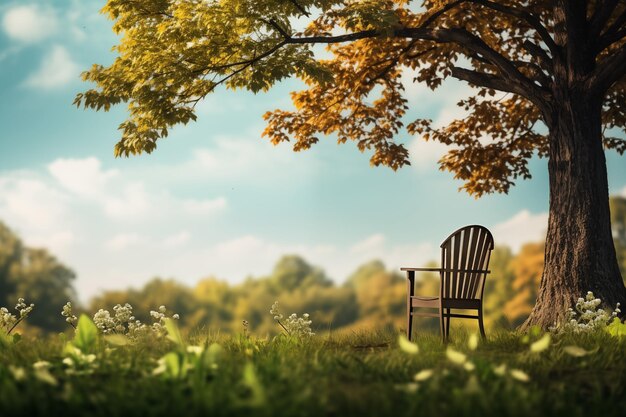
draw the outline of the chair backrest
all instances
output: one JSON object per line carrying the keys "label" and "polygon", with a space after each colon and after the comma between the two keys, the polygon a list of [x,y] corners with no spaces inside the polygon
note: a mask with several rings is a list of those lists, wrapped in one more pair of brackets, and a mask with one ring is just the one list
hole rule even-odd
{"label": "chair backrest", "polygon": [[456,299],[481,299],[483,294],[486,273],[462,272],[469,270],[487,270],[491,252],[494,247],[493,237],[489,230],[483,226],[477,225],[469,225],[454,232],[441,244],[442,252],[441,293],[443,298]]}

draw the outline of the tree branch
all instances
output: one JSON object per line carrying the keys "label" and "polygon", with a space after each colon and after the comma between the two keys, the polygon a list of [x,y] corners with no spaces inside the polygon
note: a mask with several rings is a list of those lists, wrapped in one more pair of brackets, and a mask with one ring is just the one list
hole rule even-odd
{"label": "tree branch", "polygon": [[[538,18],[524,9],[505,5],[489,0],[458,0],[447,4],[440,9],[436,11],[423,22],[420,27],[426,28],[437,19],[446,12],[462,4],[476,4],[502,13],[519,19],[524,21],[534,29],[535,29],[554,57],[558,52],[558,47],[545,26],[541,22]],[[539,46],[535,45],[537,48],[541,49]]]}
{"label": "tree branch", "polygon": [[542,68],[548,71],[553,71],[553,64],[552,60],[549,56],[545,51],[545,50],[533,43],[529,41],[525,41],[523,44],[524,48],[530,53],[532,57],[538,60]]}
{"label": "tree branch", "polygon": [[602,51],[614,43],[620,40],[625,36],[626,32],[626,27],[624,27],[626,23],[626,8],[604,32],[603,32],[598,41],[598,47],[597,51],[600,52]]}
{"label": "tree branch", "polygon": [[432,40],[441,43],[454,43],[481,55],[493,64],[500,71],[507,82],[517,85],[517,90],[520,95],[527,98],[534,103],[540,106],[546,101],[544,92],[532,81],[522,74],[512,62],[485,43],[481,38],[463,29],[445,29],[431,30],[404,28],[397,31],[400,35],[406,33],[406,36],[418,39]]}
{"label": "tree branch", "polygon": [[506,6],[496,2],[488,0],[471,0],[474,2],[497,11],[519,18],[525,21],[534,29],[535,29],[540,36],[542,40],[548,48],[553,56],[559,55],[559,48],[545,26],[541,22],[538,18],[527,11],[527,10],[514,7]]}
{"label": "tree branch", "polygon": [[520,91],[514,86],[502,79],[494,75],[479,72],[459,67],[453,67],[451,70],[451,75],[455,78],[472,84],[477,86],[516,94],[520,94]]}
{"label": "tree branch", "polygon": [[287,43],[294,44],[332,44],[349,42],[362,39],[378,37],[383,33],[373,29],[369,30],[334,36],[321,36],[299,37],[293,37],[288,40]]}
{"label": "tree branch", "polygon": [[539,83],[543,88],[549,89],[551,85],[551,78],[547,75],[544,72],[540,66],[536,64],[531,62],[521,61],[514,61],[514,62],[518,68],[525,68],[532,73],[532,80]]}
{"label": "tree branch", "polygon": [[[516,85],[516,92],[539,106],[543,106],[546,100],[545,92],[531,80],[521,73],[511,61],[492,48],[479,37],[463,29],[458,28],[450,29],[434,29],[419,27],[415,28],[403,27],[395,30],[391,37],[402,37],[419,40],[427,40],[439,43],[451,43],[456,44],[482,56],[498,69],[508,82]],[[343,35],[331,36],[295,37],[285,40],[285,43],[292,44],[340,43],[388,35],[378,30],[368,30]]]}
{"label": "tree branch", "polygon": [[587,81],[587,86],[603,96],[613,85],[626,75],[626,42],[616,52],[599,63],[598,64],[595,71],[591,74]]}
{"label": "tree branch", "polygon": [[302,6],[295,0],[287,0],[291,3],[306,17],[310,17],[310,13]]}
{"label": "tree branch", "polygon": [[601,5],[597,7],[593,15],[590,20],[589,38],[592,39],[597,38],[600,34],[602,30],[610,18],[613,12],[619,3],[619,0],[604,0]]}
{"label": "tree branch", "polygon": [[267,19],[260,19],[261,21],[274,28],[287,40],[291,39],[292,36],[284,29],[273,19],[265,20]]}

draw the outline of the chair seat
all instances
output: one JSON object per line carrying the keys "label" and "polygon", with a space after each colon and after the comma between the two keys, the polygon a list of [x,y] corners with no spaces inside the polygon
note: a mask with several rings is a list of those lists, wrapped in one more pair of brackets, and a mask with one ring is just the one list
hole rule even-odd
{"label": "chair seat", "polygon": [[426,307],[439,308],[439,297],[425,296],[411,296],[411,307]]}
{"label": "chair seat", "polygon": [[[481,299],[454,299],[444,298],[441,303],[443,308],[466,309],[479,309],[481,306]],[[411,296],[411,306],[414,307],[437,308],[440,306],[439,297],[429,296]]]}

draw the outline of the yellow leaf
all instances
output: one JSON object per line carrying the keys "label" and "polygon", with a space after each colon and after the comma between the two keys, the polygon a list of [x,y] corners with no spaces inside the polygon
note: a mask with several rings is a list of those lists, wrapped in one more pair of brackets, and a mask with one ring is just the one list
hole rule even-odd
{"label": "yellow leaf", "polygon": [[494,373],[499,376],[504,376],[506,372],[507,367],[506,364],[502,364],[495,368],[494,369]]}
{"label": "yellow leaf", "polygon": [[452,362],[456,364],[461,365],[465,364],[467,357],[466,355],[453,349],[449,347],[446,352],[446,355],[448,359]]}
{"label": "yellow leaf", "polygon": [[531,344],[530,349],[530,351],[534,353],[538,353],[543,351],[547,349],[550,345],[551,337],[549,333],[545,333],[544,336],[537,341]]}
{"label": "yellow leaf", "polygon": [[477,349],[478,343],[478,338],[477,334],[473,333],[475,334],[470,335],[468,342],[468,348],[473,351]]}
{"label": "yellow leaf", "polygon": [[400,335],[398,341],[398,342],[400,349],[406,353],[411,354],[415,354],[419,353],[419,349],[418,345],[409,341],[404,335]]}
{"label": "yellow leaf", "polygon": [[575,357],[582,357],[590,354],[595,352],[597,349],[592,351],[588,351],[578,346],[571,345],[563,347],[563,351],[569,355]]}
{"label": "yellow leaf", "polygon": [[524,371],[517,369],[511,369],[510,374],[513,378],[522,382],[527,382],[531,379],[530,378]]}
{"label": "yellow leaf", "polygon": [[421,382],[419,381],[424,381],[430,378],[433,374],[433,370],[431,369],[426,369],[417,373],[414,377],[414,381]]}

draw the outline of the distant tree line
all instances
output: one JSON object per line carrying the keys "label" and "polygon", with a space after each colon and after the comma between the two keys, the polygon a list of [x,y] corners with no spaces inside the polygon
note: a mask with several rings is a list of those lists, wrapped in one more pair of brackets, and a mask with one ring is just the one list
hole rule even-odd
{"label": "distant tree line", "polygon": [[31,330],[59,331],[64,329],[66,325],[63,320],[58,320],[62,305],[69,300],[75,300],[77,296],[72,285],[76,275],[71,269],[61,263],[45,249],[31,248],[24,245],[19,237],[0,221],[0,306],[5,306],[12,310],[18,297],[24,297],[28,303],[35,303],[36,307],[29,316],[25,326],[29,326]]}
{"label": "distant tree line", "polygon": [[[82,309],[92,314],[100,308],[110,309],[116,304],[131,303],[138,319],[149,323],[149,311],[163,305],[181,316],[181,325],[189,330],[203,331],[241,332],[243,319],[248,321],[250,331],[260,334],[274,333],[277,329],[269,310],[273,302],[278,300],[284,313],[309,313],[317,330],[354,330],[388,326],[404,327],[406,286],[405,277],[399,271],[388,270],[382,262],[375,260],[360,266],[341,284],[335,283],[321,270],[295,254],[281,257],[269,275],[249,278],[240,284],[232,285],[213,276],[202,279],[193,287],[182,284],[173,279],[154,278],[142,287],[103,292]],[[38,305],[28,321],[32,328],[48,331],[60,331],[66,325],[59,315],[61,307],[67,300],[77,300],[72,284],[76,275],[45,250],[25,247],[19,238],[0,222],[0,305],[10,307],[19,296]],[[543,268],[544,243],[527,243],[515,255],[509,247],[496,246],[492,255],[490,267],[492,274],[488,277],[485,290],[486,325],[513,328],[525,321],[534,304]],[[615,244],[623,277],[626,277],[626,198],[614,197],[611,201]],[[417,278],[417,293],[437,295],[439,281],[437,275],[425,273]],[[417,325],[422,328],[438,328],[437,320],[418,319]]]}

